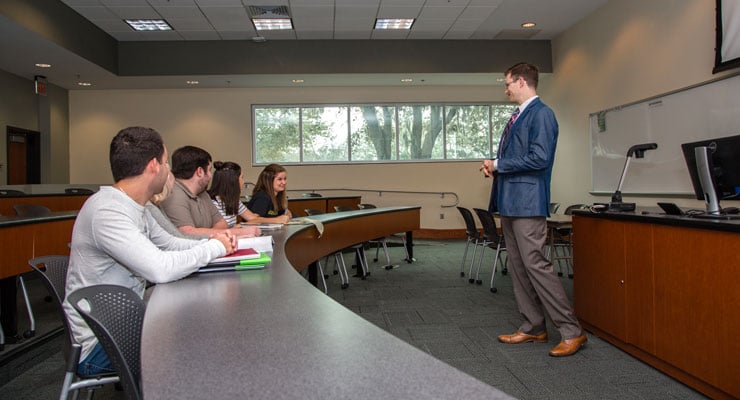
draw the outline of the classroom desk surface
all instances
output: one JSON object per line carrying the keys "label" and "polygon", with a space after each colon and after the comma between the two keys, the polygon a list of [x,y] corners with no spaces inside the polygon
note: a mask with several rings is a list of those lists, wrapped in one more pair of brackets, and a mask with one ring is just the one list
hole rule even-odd
{"label": "classroom desk surface", "polygon": [[[444,363],[377,327],[336,302],[313,286],[296,271],[284,250],[294,236],[300,241],[316,234],[313,225],[291,225],[271,232],[275,241],[272,263],[263,270],[194,275],[179,281],[155,286],[147,306],[142,339],[142,386],[145,399],[251,398],[260,399],[304,398],[309,399],[402,399],[407,398],[502,399],[511,397]],[[362,227],[383,216],[413,212],[418,216],[419,207],[393,207],[323,215],[324,237],[331,238],[336,224],[352,220],[355,227],[351,241],[359,242],[375,237],[376,232],[367,233]],[[387,230],[399,229],[391,224]]]}

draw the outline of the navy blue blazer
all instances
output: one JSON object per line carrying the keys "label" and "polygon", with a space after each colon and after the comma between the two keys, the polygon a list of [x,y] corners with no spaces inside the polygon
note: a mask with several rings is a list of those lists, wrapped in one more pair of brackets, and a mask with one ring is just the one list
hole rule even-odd
{"label": "navy blue blazer", "polygon": [[497,166],[494,178],[489,206],[489,212],[499,212],[501,216],[516,217],[549,216],[550,190],[551,175],[559,130],[557,121],[552,110],[537,97],[524,110],[518,117],[499,151]]}

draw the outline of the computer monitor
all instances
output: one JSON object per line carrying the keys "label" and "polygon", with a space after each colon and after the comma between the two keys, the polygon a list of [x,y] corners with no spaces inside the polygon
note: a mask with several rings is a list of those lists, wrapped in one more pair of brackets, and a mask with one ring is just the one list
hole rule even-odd
{"label": "computer monitor", "polygon": [[684,157],[688,168],[695,194],[697,199],[704,200],[707,206],[707,214],[714,215],[724,215],[719,205],[720,200],[740,200],[740,135],[681,144]]}

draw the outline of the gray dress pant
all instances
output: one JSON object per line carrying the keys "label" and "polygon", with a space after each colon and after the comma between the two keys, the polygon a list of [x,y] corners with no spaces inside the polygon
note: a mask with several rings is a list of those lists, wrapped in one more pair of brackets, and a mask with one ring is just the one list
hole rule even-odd
{"label": "gray dress pant", "polygon": [[513,287],[518,309],[524,320],[518,330],[524,333],[536,335],[546,331],[545,312],[549,316],[561,335],[562,340],[575,338],[582,334],[582,329],[576,318],[574,310],[555,272],[552,264],[544,255],[547,233],[546,217],[502,217],[501,221],[507,249],[508,267],[512,274]]}

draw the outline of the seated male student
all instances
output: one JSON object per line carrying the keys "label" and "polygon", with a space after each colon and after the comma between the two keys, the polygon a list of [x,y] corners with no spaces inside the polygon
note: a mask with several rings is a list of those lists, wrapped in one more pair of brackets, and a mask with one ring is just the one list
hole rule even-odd
{"label": "seated male student", "polygon": [[[161,192],[169,176],[168,154],[160,136],[153,128],[131,127],[121,130],[113,139],[110,146],[110,163],[115,185],[101,188],[85,202],[76,219],[72,235],[70,260],[66,286],[67,294],[84,287],[101,284],[109,284],[127,287],[143,297],[146,282],[163,283],[183,278],[215,258],[232,253],[236,247],[236,237],[227,231],[217,234],[210,239],[196,240],[174,237],[162,228],[145,207],[152,195]],[[74,340],[83,347],[77,372],[87,375],[113,371],[112,364],[93,333],[66,298],[63,306],[68,317]]]}
{"label": "seated male student", "polygon": [[[228,225],[206,191],[212,176],[211,168],[212,158],[208,152],[195,146],[184,146],[172,153],[172,173],[176,179],[172,194],[162,202],[161,207],[173,223],[185,234],[212,234],[221,232],[228,229]],[[257,236],[261,233],[258,227],[251,226],[247,227],[236,227],[229,230],[237,236]]]}

